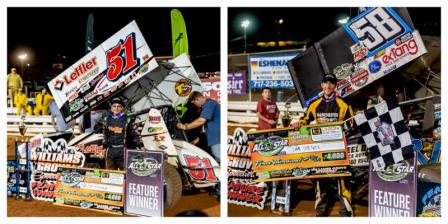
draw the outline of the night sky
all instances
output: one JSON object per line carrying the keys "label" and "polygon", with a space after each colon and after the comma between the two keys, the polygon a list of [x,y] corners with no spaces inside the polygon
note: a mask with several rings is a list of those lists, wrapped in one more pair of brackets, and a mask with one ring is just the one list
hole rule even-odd
{"label": "night sky", "polygon": [[[65,56],[65,66],[69,66],[85,55],[86,29],[87,19],[90,12],[94,14],[94,25],[95,47],[101,43],[133,20],[136,21],[152,52],[156,56],[168,56],[172,54],[170,12],[172,8],[8,8],[7,14],[8,67],[20,65],[16,56],[22,51],[26,51],[30,57],[28,63],[35,67],[45,69]],[[183,15],[186,24],[189,43],[189,50],[192,62],[198,72],[210,72],[219,71],[220,67],[220,8],[178,8]]]}
{"label": "night sky", "polygon": [[[246,18],[252,21],[247,30],[248,52],[252,52],[249,45],[259,41],[274,41],[278,38],[284,40],[306,41],[310,43],[316,42],[335,30],[341,26],[336,22],[339,18],[347,16],[353,18],[357,12],[357,8],[229,8],[228,15],[229,20],[228,24],[229,52],[234,53],[242,53],[244,44],[243,31],[241,25],[241,21]],[[422,35],[440,36],[440,30],[441,12],[440,8],[407,8],[415,26]],[[279,26],[275,21],[281,18],[285,21]],[[251,48],[253,51],[260,50]]]}

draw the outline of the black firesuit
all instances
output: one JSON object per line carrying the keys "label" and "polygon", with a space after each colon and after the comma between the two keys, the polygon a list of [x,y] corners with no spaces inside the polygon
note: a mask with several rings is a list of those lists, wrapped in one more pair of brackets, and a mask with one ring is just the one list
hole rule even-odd
{"label": "black firesuit", "polygon": [[[316,200],[315,202],[316,216],[328,216],[329,211],[330,199],[332,199],[336,192],[340,202],[340,210],[339,212],[341,216],[353,216],[353,211],[351,205],[351,194],[347,178],[325,178],[316,180]],[[306,125],[315,120],[319,123],[336,122],[345,120],[353,116],[353,112],[350,106],[343,100],[335,95],[329,99],[321,97],[312,102],[309,106],[304,117],[300,122],[304,125]]]}
{"label": "black firesuit", "polygon": [[136,135],[132,128],[128,126],[127,122],[127,118],[126,114],[122,113],[118,115],[111,115],[106,116],[105,121],[105,126],[103,130],[104,138],[103,147],[106,148],[106,169],[117,169],[124,170],[124,166],[125,148],[134,143],[137,139]]}

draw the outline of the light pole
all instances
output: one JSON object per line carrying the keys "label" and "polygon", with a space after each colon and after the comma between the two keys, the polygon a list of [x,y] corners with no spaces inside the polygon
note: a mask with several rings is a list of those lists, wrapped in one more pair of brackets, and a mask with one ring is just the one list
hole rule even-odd
{"label": "light pole", "polygon": [[276,44],[279,48],[280,47],[280,43],[281,29],[280,31],[281,27],[281,26],[284,22],[285,21],[281,18],[277,20],[275,20],[276,25],[277,24],[276,28],[277,26],[277,31],[276,35],[277,39]]}
{"label": "light pole", "polygon": [[21,69],[22,79],[24,75],[23,70],[23,63],[26,58],[27,58],[27,54],[25,53],[22,54],[21,53],[18,57],[20,61],[21,67]]}
{"label": "light pole", "polygon": [[244,53],[246,53],[247,49],[247,29],[250,24],[250,21],[246,19],[247,20],[242,21],[241,23],[241,27],[243,27],[244,31],[244,42],[245,40],[244,49]]}
{"label": "light pole", "polygon": [[349,21],[350,17],[343,17],[339,19],[338,22],[339,24],[343,25],[347,23]]}

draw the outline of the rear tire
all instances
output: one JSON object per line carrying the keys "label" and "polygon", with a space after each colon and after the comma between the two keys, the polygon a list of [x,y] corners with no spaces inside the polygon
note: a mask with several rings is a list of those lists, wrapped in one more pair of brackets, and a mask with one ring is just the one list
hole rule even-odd
{"label": "rear tire", "polygon": [[182,194],[182,181],[180,176],[176,168],[170,164],[166,164],[164,168],[164,177],[165,175],[164,184],[165,195],[164,198],[164,210],[167,210],[173,208],[178,202],[181,198]]}

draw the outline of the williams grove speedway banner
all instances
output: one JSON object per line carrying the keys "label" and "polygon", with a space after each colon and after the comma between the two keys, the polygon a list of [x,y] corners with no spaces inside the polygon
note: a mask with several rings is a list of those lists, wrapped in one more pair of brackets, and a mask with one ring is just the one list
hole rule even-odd
{"label": "williams grove speedway banner", "polygon": [[260,210],[264,209],[265,204],[268,194],[268,188],[265,182],[255,182],[256,176],[252,169],[251,152],[248,146],[247,136],[245,132],[242,128],[235,128],[233,136],[228,137],[228,146],[227,155],[229,160],[228,167],[228,203],[233,204],[256,208]]}
{"label": "williams grove speedway banner", "polygon": [[303,126],[300,130],[295,130],[291,128],[275,129],[259,131],[248,133],[249,147],[251,151],[252,169],[255,171],[258,178],[256,181],[268,181],[298,179],[330,177],[345,176],[351,175],[348,170],[349,158],[345,136],[342,130],[342,122],[332,123],[317,125]]}
{"label": "williams grove speedway banner", "polygon": [[30,139],[29,144],[31,168],[30,188],[32,198],[36,200],[49,201],[54,201],[54,193],[56,185],[58,168],[63,165],[67,166],[78,167],[84,166],[86,158],[84,154],[80,152],[79,148],[73,146],[69,146],[65,140],[66,139],[61,138],[54,140],[50,138],[45,138],[40,134]]}
{"label": "williams grove speedway banner", "polygon": [[103,102],[124,88],[128,86],[158,66],[154,57],[135,21],[130,23],[67,69],[48,83],[48,86],[66,122],[73,120],[92,108]]}

